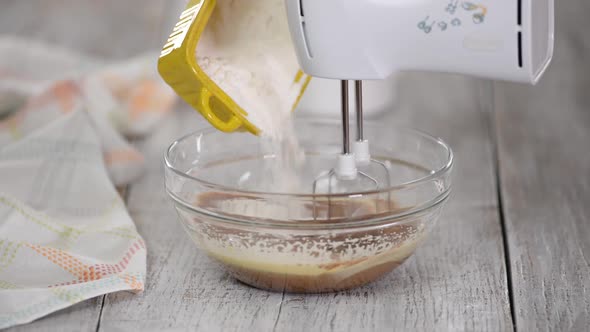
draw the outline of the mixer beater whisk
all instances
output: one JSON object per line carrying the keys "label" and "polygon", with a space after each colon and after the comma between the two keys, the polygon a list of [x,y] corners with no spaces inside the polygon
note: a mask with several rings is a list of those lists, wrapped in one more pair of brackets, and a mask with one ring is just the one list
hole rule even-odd
{"label": "mixer beater whisk", "polygon": [[[331,195],[358,192],[367,192],[381,190],[382,186],[377,176],[372,176],[368,173],[369,166],[373,164],[384,170],[384,178],[386,186],[390,187],[390,178],[389,167],[386,163],[371,157],[369,145],[369,141],[364,138],[362,83],[360,80],[355,81],[356,111],[357,137],[351,150],[350,138],[349,99],[349,82],[342,79],[341,84],[342,140],[342,152],[338,157],[336,167],[328,171],[323,171],[313,181],[313,195],[327,194],[328,199],[327,218],[331,220],[332,214]],[[313,212],[314,220],[318,217],[318,203],[314,197]],[[387,203],[391,208],[391,198],[388,192]]]}

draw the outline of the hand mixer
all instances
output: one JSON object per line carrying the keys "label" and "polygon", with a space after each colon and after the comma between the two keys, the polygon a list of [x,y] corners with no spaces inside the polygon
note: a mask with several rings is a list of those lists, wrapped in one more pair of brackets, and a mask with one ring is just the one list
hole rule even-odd
{"label": "hand mixer", "polygon": [[[434,71],[464,74],[485,78],[535,84],[549,65],[553,52],[554,0],[284,0],[292,40],[302,71],[311,76],[341,80],[343,145],[335,167],[320,174],[313,183],[313,192],[342,192],[360,187],[364,189],[379,188],[377,177],[362,170],[371,164],[385,171],[385,181],[390,181],[387,163],[371,158],[369,142],[364,139],[362,100],[362,80],[374,80],[385,79],[396,71],[409,70]],[[159,65],[162,76],[181,96],[196,108],[217,128],[224,131],[247,130],[256,133],[243,111],[205,77],[195,64],[194,53],[198,39],[215,5],[215,0],[191,0],[163,50]],[[355,80],[357,131],[357,140],[350,145],[348,80]],[[221,100],[212,107],[211,96]]]}
{"label": "hand mixer", "polygon": [[[348,89],[346,81],[342,83],[343,151],[334,170],[322,176],[350,179],[359,175],[373,182],[373,178],[357,170],[356,166],[366,165],[370,161],[369,143],[363,139],[362,102],[362,79],[383,79],[400,70],[422,70],[458,73],[487,78],[535,84],[549,65],[553,53],[554,7],[553,0],[499,0],[495,1],[425,0],[286,0],[287,12],[291,34],[302,69],[311,76],[343,80],[356,80],[357,138],[351,155],[349,142],[348,117]],[[383,163],[371,160],[386,168]]]}

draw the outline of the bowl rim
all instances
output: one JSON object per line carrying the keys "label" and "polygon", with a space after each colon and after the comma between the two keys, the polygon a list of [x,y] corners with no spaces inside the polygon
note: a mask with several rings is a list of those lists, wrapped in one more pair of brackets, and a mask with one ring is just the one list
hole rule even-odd
{"label": "bowl rim", "polygon": [[[189,204],[167,189],[166,190],[171,199],[182,207],[196,214],[204,215],[208,218],[237,226],[260,227],[271,227],[275,229],[303,230],[307,231],[314,230],[334,230],[343,229],[350,230],[359,228],[380,226],[384,225],[388,227],[401,225],[414,222],[411,217],[427,211],[441,205],[447,201],[451,194],[451,187],[434,198],[413,208],[389,215],[355,220],[333,221],[322,219],[320,223],[315,220],[301,221],[286,220],[282,221],[276,220],[256,220],[252,218],[248,219],[217,213],[210,210],[202,209],[198,209]],[[184,218],[181,217],[182,222],[185,223]]]}
{"label": "bowl rim", "polygon": [[[193,181],[204,187],[220,192],[226,192],[231,194],[262,198],[288,198],[301,199],[340,198],[375,195],[402,190],[415,187],[442,177],[451,172],[454,165],[454,155],[450,146],[443,139],[431,135],[423,131],[407,127],[390,126],[391,130],[402,132],[420,137],[438,145],[446,152],[446,160],[440,167],[421,177],[412,180],[371,191],[335,194],[291,193],[271,192],[243,190],[210,182],[188,174],[175,167],[170,160],[170,155],[175,147],[182,142],[196,136],[220,133],[214,128],[203,128],[184,135],[175,141],[169,146],[164,155],[164,165],[167,170],[189,181]],[[408,209],[383,216],[375,216],[360,220],[344,220],[332,221],[322,219],[319,223],[315,220],[306,221],[298,220],[255,220],[248,218],[243,218],[197,207],[183,199],[170,190],[166,181],[165,190],[170,198],[181,207],[195,213],[223,222],[237,225],[294,229],[348,229],[362,227],[372,227],[385,224],[390,225],[403,224],[412,220],[412,216],[417,215],[442,204],[449,198],[453,186],[450,181],[442,192]],[[309,120],[303,118],[303,122],[314,124],[323,124],[335,122],[322,119]],[[382,126],[381,124],[371,121],[365,121],[368,126]]]}
{"label": "bowl rim", "polygon": [[[247,195],[253,195],[271,197],[316,198],[326,197],[339,198],[362,195],[376,195],[394,191],[401,190],[427,182],[440,177],[451,171],[454,164],[454,154],[451,148],[443,139],[429,134],[423,131],[407,127],[397,127],[393,126],[390,130],[399,131],[406,131],[431,141],[442,147],[447,152],[446,161],[441,167],[422,177],[401,183],[374,190],[349,193],[327,194],[299,193],[269,192],[238,189],[204,180],[188,174],[176,168],[169,159],[171,152],[177,145],[193,136],[204,135],[220,132],[216,129],[211,127],[197,130],[182,136],[174,141],[166,150],[164,154],[164,167],[179,176],[186,179],[197,182],[206,187],[232,193]],[[449,190],[445,190],[435,197],[436,200],[445,194]],[[366,120],[365,125],[379,125],[374,122]],[[323,123],[320,121],[314,121],[318,123]]]}

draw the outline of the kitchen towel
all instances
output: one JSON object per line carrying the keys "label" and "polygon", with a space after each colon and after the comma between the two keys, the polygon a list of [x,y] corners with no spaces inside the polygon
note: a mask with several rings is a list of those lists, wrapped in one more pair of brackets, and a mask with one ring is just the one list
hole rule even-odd
{"label": "kitchen towel", "polygon": [[109,64],[64,50],[28,41],[0,36],[0,329],[29,322],[75,303],[100,295],[122,290],[141,291],[144,287],[146,268],[146,252],[145,245],[114,186],[128,184],[141,174],[143,157],[124,137],[139,136],[150,131],[172,107],[175,95],[156,77],[155,68],[156,55],[147,55],[117,64]]}
{"label": "kitchen towel", "polygon": [[79,55],[71,51],[35,42],[9,37],[0,37],[0,144],[18,140],[52,120],[80,106],[90,114],[94,128],[99,136],[105,160],[110,177],[117,186],[129,183],[139,175],[143,166],[143,157],[127,141],[124,137],[136,137],[149,133],[172,108],[176,98],[173,91],[159,79],[156,70],[157,53],[142,55],[135,58],[117,63],[108,63],[102,60]]}

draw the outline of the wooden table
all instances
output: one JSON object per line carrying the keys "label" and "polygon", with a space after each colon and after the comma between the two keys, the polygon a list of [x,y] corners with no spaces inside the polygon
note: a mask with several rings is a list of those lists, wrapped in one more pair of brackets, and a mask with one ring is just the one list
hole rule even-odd
{"label": "wooden table", "polygon": [[[590,24],[585,19],[590,10],[588,0],[571,0],[557,3],[557,42],[554,62],[540,85],[533,87],[440,74],[404,74],[400,78],[398,106],[383,121],[420,128],[447,140],[455,150],[454,193],[429,241],[406,264],[377,283],[352,291],[321,295],[297,295],[265,292],[239,284],[197,250],[182,230],[163,188],[162,153],[170,141],[203,125],[202,120],[182,106],[149,137],[136,143],[149,159],[146,176],[126,189],[127,206],[149,248],[147,287],[143,294],[116,293],[95,298],[11,331],[157,331],[162,330],[239,331],[359,331],[363,330],[472,331],[590,331],[590,62]],[[179,6],[163,0],[28,0],[3,0],[0,11],[0,32],[32,37],[75,48],[96,55],[120,58],[148,49],[158,49]]]}

